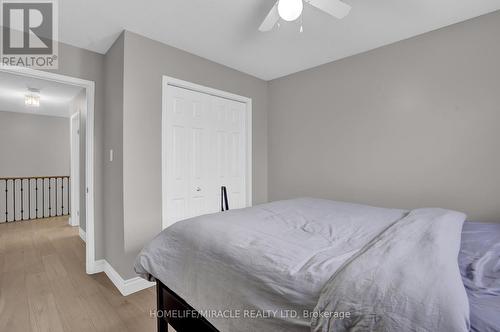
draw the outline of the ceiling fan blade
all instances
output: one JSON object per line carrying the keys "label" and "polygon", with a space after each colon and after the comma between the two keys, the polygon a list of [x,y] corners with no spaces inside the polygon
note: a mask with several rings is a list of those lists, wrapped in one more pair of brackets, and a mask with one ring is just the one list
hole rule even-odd
{"label": "ceiling fan blade", "polygon": [[259,28],[259,31],[263,32],[270,31],[275,25],[278,21],[279,19],[278,6],[278,2],[276,2],[274,6],[271,9]]}
{"label": "ceiling fan blade", "polygon": [[307,2],[313,6],[327,13],[336,18],[341,19],[348,15],[352,7],[345,3],[338,0],[311,0]]}

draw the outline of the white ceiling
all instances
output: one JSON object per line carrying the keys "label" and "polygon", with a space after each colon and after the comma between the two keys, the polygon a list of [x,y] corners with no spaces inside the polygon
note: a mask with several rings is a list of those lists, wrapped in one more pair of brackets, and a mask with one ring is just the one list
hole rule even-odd
{"label": "white ceiling", "polygon": [[[72,100],[82,89],[81,87],[72,86],[59,83],[12,74],[0,72],[0,111],[25,113],[63,117],[70,117],[70,104]],[[40,106],[39,108],[25,106],[25,96],[28,92],[28,88],[40,89]]]}
{"label": "white ceiling", "polygon": [[304,33],[298,33],[298,22],[282,23],[281,28],[267,33],[258,32],[258,27],[276,0],[105,0],[60,0],[60,41],[104,54],[122,30],[126,29],[263,79],[269,80],[369,50],[500,9],[500,0],[494,0],[344,0],[353,7],[349,16],[342,20],[335,19],[307,5],[304,10]]}

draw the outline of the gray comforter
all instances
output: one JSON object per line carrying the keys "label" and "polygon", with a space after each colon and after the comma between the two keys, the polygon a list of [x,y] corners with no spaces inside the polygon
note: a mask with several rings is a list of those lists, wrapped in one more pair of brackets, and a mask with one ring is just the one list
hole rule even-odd
{"label": "gray comforter", "polygon": [[458,267],[457,258],[460,246],[461,231],[465,216],[461,213],[438,209],[420,209],[412,211],[406,216],[389,227],[371,241],[336,272],[324,288],[316,308],[317,312],[350,312],[350,318],[341,320],[325,318],[313,320],[313,331],[409,331],[464,332],[469,331],[469,305]]}
{"label": "gray comforter", "polygon": [[[468,303],[458,270],[457,259],[463,214],[437,209],[409,211],[380,208],[323,200],[305,198],[261,205],[250,208],[203,216],[178,222],[165,230],[143,249],[137,259],[135,267],[137,273],[148,279],[159,279],[196,309],[205,313],[208,320],[221,331],[329,331],[336,330],[362,331],[372,328],[384,331],[437,331],[465,331],[468,326]],[[350,312],[347,319],[343,312]]]}
{"label": "gray comforter", "polygon": [[494,224],[474,223],[468,222],[464,224],[462,235],[462,243],[459,258],[459,264],[463,280],[469,299],[471,318],[471,331],[476,332],[500,332],[500,224]]}

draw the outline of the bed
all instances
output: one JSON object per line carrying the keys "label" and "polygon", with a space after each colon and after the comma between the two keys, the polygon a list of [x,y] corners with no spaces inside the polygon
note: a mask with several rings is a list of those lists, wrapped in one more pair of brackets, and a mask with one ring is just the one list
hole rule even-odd
{"label": "bed", "polygon": [[[469,305],[467,295],[476,294],[473,288],[467,287],[467,294],[456,262],[465,215],[457,212],[440,209],[421,209],[411,211],[381,208],[317,199],[303,198],[265,204],[250,208],[203,216],[179,222],[165,230],[146,246],[137,258],[135,269],[144,278],[157,281],[158,309],[167,309],[158,319],[158,329],[164,332],[167,322],[179,332],[191,331],[339,331],[352,329],[365,330],[380,328],[394,331],[416,326],[422,330],[465,331],[469,329]],[[472,248],[467,259],[479,253]],[[477,316],[472,311],[471,320],[474,325]],[[379,313],[373,308],[384,308]],[[437,319],[431,319],[433,311]]]}
{"label": "bed", "polygon": [[462,277],[468,296],[470,307],[470,311],[471,331],[478,332],[495,332],[500,331],[500,224],[490,224],[466,222],[463,227],[461,248],[459,256],[459,264]]}

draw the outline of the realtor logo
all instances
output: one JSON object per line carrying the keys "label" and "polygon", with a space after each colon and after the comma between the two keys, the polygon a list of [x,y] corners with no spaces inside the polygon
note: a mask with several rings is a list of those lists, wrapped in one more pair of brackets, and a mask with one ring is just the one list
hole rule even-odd
{"label": "realtor logo", "polygon": [[0,52],[2,65],[18,66],[47,69],[57,69],[58,45],[57,4],[56,0],[23,1],[17,0],[0,0],[1,6],[0,25],[2,29],[2,39]]}

